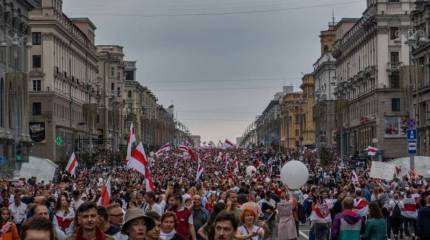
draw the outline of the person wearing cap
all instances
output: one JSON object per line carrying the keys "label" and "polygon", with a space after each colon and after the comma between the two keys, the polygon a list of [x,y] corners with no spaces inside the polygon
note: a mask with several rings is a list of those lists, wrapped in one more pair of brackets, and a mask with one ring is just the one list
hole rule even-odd
{"label": "person wearing cap", "polygon": [[143,210],[144,209],[136,208],[132,208],[127,210],[125,217],[125,221],[122,227],[121,232],[126,235],[127,235],[129,240],[144,240],[146,236],[147,232],[147,229],[151,229],[154,228],[155,224],[153,220],[149,217],[147,216]]}

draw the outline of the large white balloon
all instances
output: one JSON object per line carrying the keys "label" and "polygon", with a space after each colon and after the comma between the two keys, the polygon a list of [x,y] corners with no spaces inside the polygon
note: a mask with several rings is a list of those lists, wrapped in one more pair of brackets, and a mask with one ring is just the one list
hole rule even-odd
{"label": "large white balloon", "polygon": [[281,172],[281,181],[291,189],[298,189],[302,187],[307,181],[309,176],[309,172],[306,166],[301,162],[296,160],[293,160],[288,162],[282,167]]}
{"label": "large white balloon", "polygon": [[257,171],[257,169],[253,166],[251,165],[247,167],[246,170],[246,174],[247,176],[251,176],[255,174]]}

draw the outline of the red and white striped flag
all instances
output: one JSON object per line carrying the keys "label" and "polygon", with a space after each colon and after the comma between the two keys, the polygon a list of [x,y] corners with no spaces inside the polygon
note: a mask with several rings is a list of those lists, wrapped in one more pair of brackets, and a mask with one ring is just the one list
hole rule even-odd
{"label": "red and white striped flag", "polygon": [[368,146],[367,150],[368,154],[368,156],[375,156],[378,150],[376,147]]}
{"label": "red and white striped flag", "polygon": [[128,167],[137,171],[143,175],[145,175],[145,168],[148,164],[148,161],[142,143],[138,143],[140,144],[132,151],[130,159],[127,164]]}
{"label": "red and white striped flag", "polygon": [[228,147],[229,148],[235,148],[235,144],[234,144],[230,141],[227,139],[225,139],[224,146]]}
{"label": "red and white striped flag", "polygon": [[236,174],[240,173],[239,172],[239,168],[237,159],[235,158],[232,164],[233,169],[233,173]]}
{"label": "red and white striped flag", "polygon": [[410,218],[417,219],[418,214],[417,209],[417,205],[415,199],[410,197],[411,198],[406,198],[402,200],[403,204],[402,215],[405,217]]}
{"label": "red and white striped flag", "polygon": [[360,184],[359,183],[359,179],[355,171],[353,170],[351,174],[351,180],[354,185]]}
{"label": "red and white striped flag", "polygon": [[202,165],[200,159],[198,162],[198,165],[196,177],[196,182],[198,182],[204,170],[204,167]]}
{"label": "red and white striped flag", "polygon": [[76,170],[79,164],[78,163],[75,153],[73,152],[69,159],[68,163],[66,167],[66,172],[67,172],[72,175],[75,176],[76,174]]}
{"label": "red and white striped flag", "polygon": [[196,161],[198,161],[199,157],[198,159],[198,155],[191,147],[184,145],[180,145],[179,144],[178,149],[183,152],[188,153],[188,154],[191,158],[191,160]]}
{"label": "red and white striped flag", "polygon": [[98,201],[98,205],[101,206],[107,207],[110,203],[112,198],[111,185],[111,177],[109,177],[105,184],[102,188],[101,193],[101,195]]}
{"label": "red and white striped flag", "polygon": [[127,164],[128,166],[128,161],[130,161],[132,149],[133,144],[137,141],[136,140],[135,131],[133,127],[133,123],[131,123],[130,126],[129,136],[128,140],[127,149],[127,157],[126,155]]}
{"label": "red and white striped flag", "polygon": [[363,198],[359,198],[354,201],[354,211],[362,217],[363,217],[367,216],[369,209],[367,200]]}
{"label": "red and white striped flag", "polygon": [[145,174],[146,188],[146,192],[154,192],[155,190],[155,186],[152,174],[149,168],[149,166],[148,165],[145,169]]}
{"label": "red and white striped flag", "polygon": [[167,152],[171,150],[171,147],[169,143],[168,143],[160,147],[160,149],[154,154],[158,157],[162,156],[163,155]]}

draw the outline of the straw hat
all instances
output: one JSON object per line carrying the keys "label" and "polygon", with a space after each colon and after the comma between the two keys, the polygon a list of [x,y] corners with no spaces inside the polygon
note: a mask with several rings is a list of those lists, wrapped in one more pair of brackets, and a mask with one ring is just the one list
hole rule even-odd
{"label": "straw hat", "polygon": [[125,221],[122,227],[121,231],[123,234],[127,234],[126,231],[128,227],[128,226],[133,220],[143,218],[145,221],[145,225],[148,225],[149,221],[152,221],[152,219],[146,215],[143,209],[137,208],[130,208],[132,209],[128,209],[125,215]]}

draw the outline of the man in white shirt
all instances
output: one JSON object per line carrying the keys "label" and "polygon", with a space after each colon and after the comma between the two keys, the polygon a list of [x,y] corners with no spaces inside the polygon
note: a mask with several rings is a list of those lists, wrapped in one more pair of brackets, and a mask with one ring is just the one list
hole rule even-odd
{"label": "man in white shirt", "polygon": [[156,203],[156,196],[154,192],[148,192],[146,193],[145,194],[145,202],[142,207],[145,213],[149,212],[150,211],[156,212],[159,216],[162,216],[164,214],[160,205]]}
{"label": "man in white shirt", "polygon": [[13,222],[17,225],[18,231],[20,231],[22,223],[25,221],[26,217],[27,209],[27,205],[22,202],[21,199],[21,193],[18,189],[15,193],[14,198],[14,202],[9,205],[9,209],[13,218]]}

